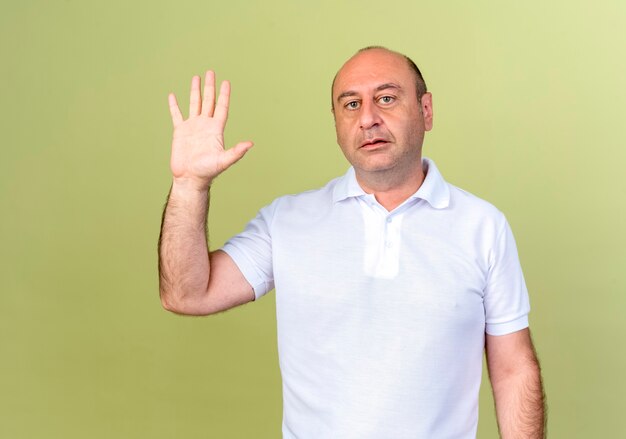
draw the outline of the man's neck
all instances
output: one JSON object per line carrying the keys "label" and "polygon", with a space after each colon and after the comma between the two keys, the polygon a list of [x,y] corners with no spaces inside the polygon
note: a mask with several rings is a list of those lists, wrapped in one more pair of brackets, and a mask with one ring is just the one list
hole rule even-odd
{"label": "man's neck", "polygon": [[392,170],[380,172],[370,172],[366,173],[357,171],[356,176],[357,182],[366,193],[374,195],[376,199],[387,211],[391,211],[400,205],[420,188],[424,180],[426,174],[420,157],[416,165],[407,169],[399,170]]}

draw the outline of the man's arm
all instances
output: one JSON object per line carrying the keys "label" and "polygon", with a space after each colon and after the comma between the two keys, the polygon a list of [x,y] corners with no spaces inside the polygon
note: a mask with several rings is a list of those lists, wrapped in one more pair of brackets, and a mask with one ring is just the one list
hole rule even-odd
{"label": "man's arm", "polygon": [[545,413],[545,400],[539,364],[534,349],[528,328],[506,335],[498,336],[486,335],[486,352],[489,375],[493,390],[497,417],[500,434],[503,439],[540,439],[545,437],[546,418]]}
{"label": "man's arm", "polygon": [[226,81],[222,83],[219,98],[215,106],[215,79],[213,71],[208,71],[205,78],[204,97],[200,93],[200,77],[194,76],[191,87],[189,119],[184,120],[174,95],[170,94],[168,98],[174,129],[171,157],[172,185],[163,214],[158,250],[159,256],[159,285],[161,301],[166,309],[181,314],[204,315],[215,313],[254,300],[252,288],[234,262],[226,253],[219,251],[209,253],[207,226],[209,199],[209,189],[213,180],[221,173],[241,158],[252,146],[252,142],[243,142],[228,150],[224,148],[224,130],[229,110],[230,84]]}

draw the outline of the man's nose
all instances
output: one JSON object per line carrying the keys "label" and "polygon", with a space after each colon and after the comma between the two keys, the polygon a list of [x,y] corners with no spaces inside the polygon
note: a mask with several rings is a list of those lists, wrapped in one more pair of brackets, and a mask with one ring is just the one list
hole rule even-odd
{"label": "man's nose", "polygon": [[363,102],[360,113],[360,127],[365,130],[369,129],[375,126],[380,124],[382,120],[380,116],[379,109],[373,102]]}

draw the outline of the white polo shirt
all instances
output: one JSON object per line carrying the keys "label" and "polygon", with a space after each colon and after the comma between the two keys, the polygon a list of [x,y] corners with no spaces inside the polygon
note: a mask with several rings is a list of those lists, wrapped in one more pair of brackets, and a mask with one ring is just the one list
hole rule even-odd
{"label": "white polo shirt", "polygon": [[433,161],[423,158],[427,177],[418,191],[390,213],[358,185],[353,168],[321,189],[281,197],[262,209],[241,234],[228,241],[222,249],[231,256],[254,289],[256,299],[275,287],[279,359],[283,383],[283,438],[308,439],[475,438],[478,418],[478,401],[485,333],[500,336],[528,327],[529,300],[512,233],[504,215],[492,205],[444,181]]}

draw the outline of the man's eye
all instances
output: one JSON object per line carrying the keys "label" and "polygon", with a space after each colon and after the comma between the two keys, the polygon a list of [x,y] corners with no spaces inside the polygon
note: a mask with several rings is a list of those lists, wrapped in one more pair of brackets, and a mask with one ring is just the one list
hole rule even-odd
{"label": "man's eye", "polygon": [[344,106],[348,109],[357,109],[359,106],[359,102],[357,101],[350,101]]}
{"label": "man's eye", "polygon": [[379,98],[379,102],[383,104],[389,104],[393,102],[394,102],[395,98],[391,96],[383,96]]}

